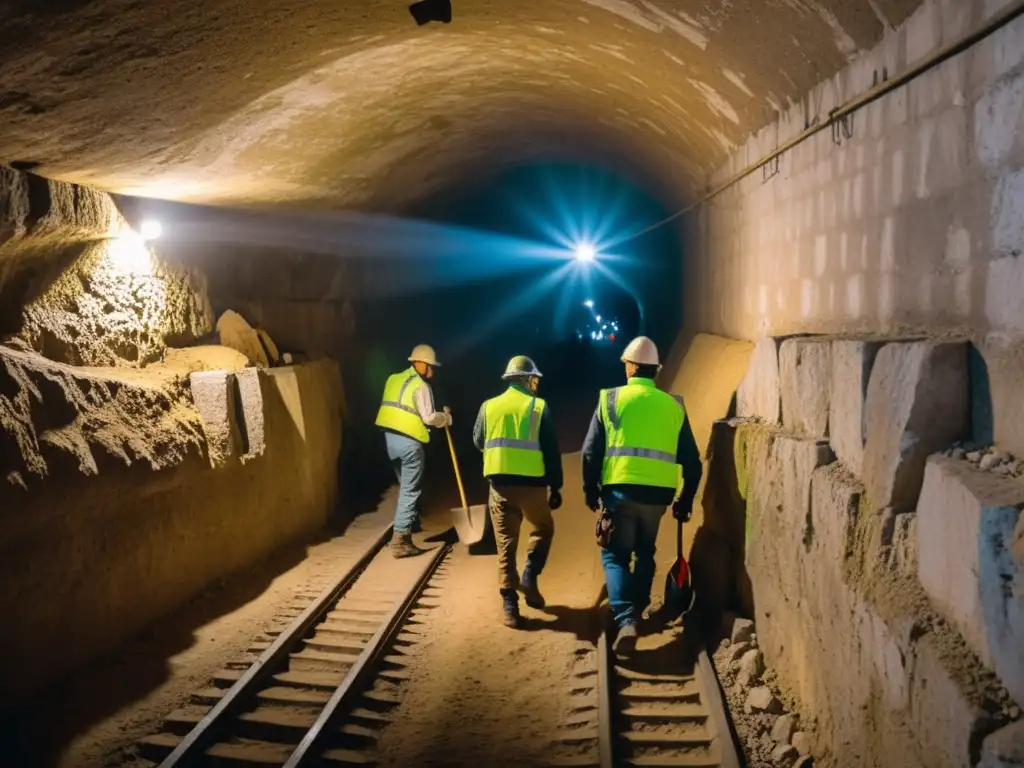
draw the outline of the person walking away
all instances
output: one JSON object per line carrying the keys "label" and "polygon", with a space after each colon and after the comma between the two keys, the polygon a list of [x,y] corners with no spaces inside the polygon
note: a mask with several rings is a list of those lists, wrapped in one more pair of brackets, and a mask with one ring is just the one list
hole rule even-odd
{"label": "person walking away", "polygon": [[[521,626],[518,591],[523,591],[527,606],[543,609],[545,600],[538,588],[538,580],[546,563],[554,533],[554,524],[551,512],[561,507],[562,467],[555,426],[545,401],[536,394],[542,374],[528,356],[516,356],[510,360],[502,378],[510,384],[503,394],[484,402],[479,411],[474,429],[474,443],[484,456],[483,473],[489,483],[489,507],[498,547],[498,573],[505,625],[514,628]],[[516,559],[521,528],[524,516],[533,528],[521,580],[518,575]]]}
{"label": "person walking away", "polygon": [[[628,656],[635,650],[638,622],[649,603],[655,568],[656,540],[661,519],[670,504],[676,521],[688,521],[702,473],[701,461],[682,398],[659,390],[653,381],[661,367],[657,347],[649,338],[641,336],[630,342],[620,359],[625,365],[627,385],[602,391],[582,449],[583,490],[587,506],[596,513],[602,505],[612,526],[602,542],[602,558],[611,610],[618,631],[612,648],[617,655]],[[679,470],[682,466],[682,487],[677,500]],[[636,555],[632,573],[629,564]]]}
{"label": "person walking away", "polygon": [[451,415],[446,407],[443,412],[435,411],[429,380],[440,365],[432,347],[422,344],[416,346],[409,357],[411,367],[389,377],[385,385],[381,403],[375,423],[384,433],[388,455],[400,484],[400,489],[395,514],[391,546],[393,557],[400,558],[419,555],[427,551],[416,546],[412,539],[412,531],[417,521],[425,461],[425,446],[430,440],[429,427],[442,428],[452,425]]}

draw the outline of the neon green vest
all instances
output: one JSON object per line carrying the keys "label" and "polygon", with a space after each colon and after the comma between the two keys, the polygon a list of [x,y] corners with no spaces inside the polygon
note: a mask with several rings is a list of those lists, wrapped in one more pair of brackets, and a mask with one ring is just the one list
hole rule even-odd
{"label": "neon green vest", "polygon": [[539,438],[540,423],[545,407],[544,401],[513,386],[501,395],[484,402],[485,431],[484,458],[484,476],[503,475],[514,475],[528,477],[544,477],[545,469]]}
{"label": "neon green vest", "polygon": [[634,378],[625,386],[610,390],[602,390],[600,398],[600,416],[606,432],[606,444],[602,475],[602,485],[630,484],[669,488],[680,488],[681,469],[676,462],[677,446],[685,415],[681,398],[659,391],[650,379]]}
{"label": "neon green vest", "polygon": [[413,400],[415,392],[427,385],[412,367],[404,371],[390,376],[385,385],[381,404],[376,420],[376,425],[406,435],[427,444],[430,439],[429,430],[422,420]]}

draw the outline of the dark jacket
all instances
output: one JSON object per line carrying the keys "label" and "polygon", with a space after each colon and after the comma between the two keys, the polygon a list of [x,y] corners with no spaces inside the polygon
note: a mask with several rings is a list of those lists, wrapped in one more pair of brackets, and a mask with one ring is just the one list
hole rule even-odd
{"label": "dark jacket", "polygon": [[[520,485],[548,487],[554,490],[560,490],[563,483],[562,461],[555,426],[550,413],[550,406],[545,406],[540,423],[538,435],[545,468],[545,476],[540,478],[515,475],[494,475],[488,479],[495,486],[507,486]],[[486,435],[485,403],[480,408],[474,427],[473,441],[478,450],[483,451]],[[528,389],[514,384],[515,388],[528,395],[533,395]]]}
{"label": "dark jacket", "polygon": [[[585,499],[596,500],[604,493],[613,491],[622,498],[636,503],[668,506],[672,503],[675,493],[674,489],[651,486],[622,484],[602,487],[601,480],[606,443],[605,427],[600,417],[600,405],[594,412],[582,450],[582,474]],[[683,468],[683,485],[679,503],[685,508],[692,506],[702,475],[702,463],[687,414],[684,420],[677,443],[676,462]]]}

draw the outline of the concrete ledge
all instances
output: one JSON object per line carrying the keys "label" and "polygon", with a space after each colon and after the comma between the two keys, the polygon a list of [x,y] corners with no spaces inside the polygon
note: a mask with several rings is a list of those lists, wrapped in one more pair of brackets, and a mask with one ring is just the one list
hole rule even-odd
{"label": "concrete ledge", "polygon": [[779,359],[782,417],[783,425],[789,430],[807,436],[825,438],[829,433],[829,407],[832,383],[832,346],[829,339],[820,337],[803,337],[784,340],[780,348]]}
{"label": "concrete ledge", "polygon": [[935,455],[929,459],[917,515],[918,574],[922,585],[938,610],[957,627],[971,648],[985,664],[995,670],[1017,702],[1024,704],[1024,564],[1016,561],[1012,552],[1014,532],[1022,518],[1021,511],[1024,506],[1024,482],[977,469],[968,462]]}

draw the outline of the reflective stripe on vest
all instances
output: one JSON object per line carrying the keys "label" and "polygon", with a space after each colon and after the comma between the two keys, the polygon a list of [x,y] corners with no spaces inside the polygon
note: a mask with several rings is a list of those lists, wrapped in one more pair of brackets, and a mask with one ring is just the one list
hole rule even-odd
{"label": "reflective stripe on vest", "polygon": [[676,462],[676,452],[685,414],[682,398],[657,390],[652,380],[636,378],[624,387],[601,391],[600,414],[606,431],[606,445],[602,473],[602,485],[630,484],[679,489],[681,469]]}
{"label": "reflective stripe on vest", "polygon": [[545,407],[544,401],[513,386],[501,395],[484,402],[485,433],[484,450],[484,477],[498,475],[514,475],[528,477],[543,477],[545,473],[544,461],[539,438],[540,423]]}
{"label": "reflective stripe on vest", "polygon": [[428,428],[423,422],[415,403],[414,396],[420,388],[427,386],[414,369],[410,369],[390,376],[385,385],[381,405],[376,418],[376,425],[413,438],[424,443],[429,442],[430,437]]}

